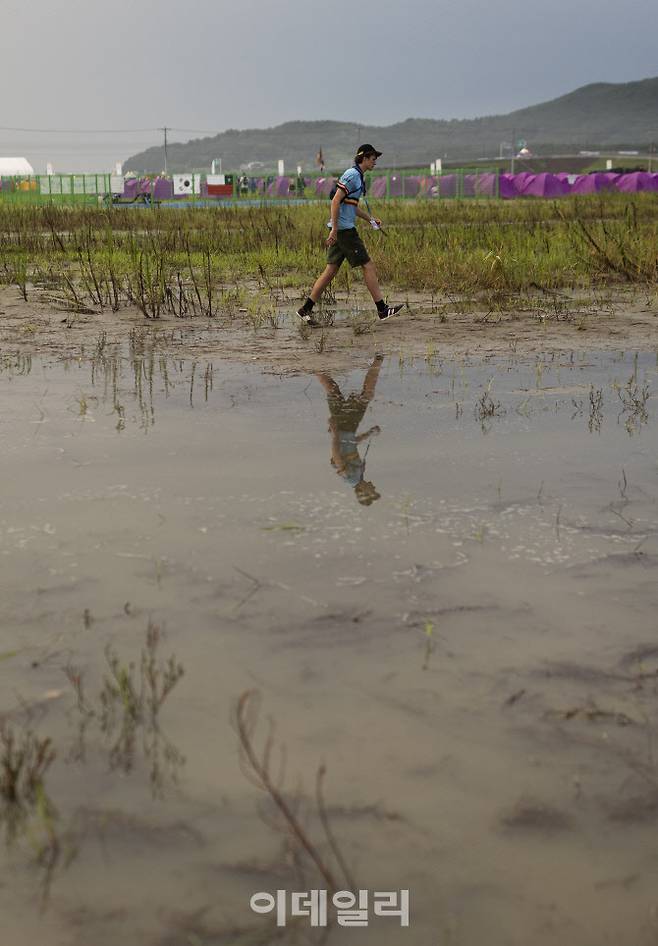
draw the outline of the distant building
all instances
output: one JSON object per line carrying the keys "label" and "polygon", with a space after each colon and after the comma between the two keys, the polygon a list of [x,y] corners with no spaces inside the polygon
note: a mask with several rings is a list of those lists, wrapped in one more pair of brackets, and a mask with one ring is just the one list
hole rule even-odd
{"label": "distant building", "polygon": [[34,176],[34,170],[27,160],[22,157],[0,157],[0,177],[4,176],[8,177],[17,176]]}

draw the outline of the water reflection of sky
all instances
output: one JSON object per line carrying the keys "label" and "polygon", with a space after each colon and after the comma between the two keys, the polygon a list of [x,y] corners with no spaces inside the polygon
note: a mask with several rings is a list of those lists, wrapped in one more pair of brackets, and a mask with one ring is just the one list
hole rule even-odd
{"label": "water reflection of sky", "polygon": [[[60,363],[5,357],[0,378],[6,497],[30,510],[62,499],[81,510],[100,497],[118,503],[120,497],[159,507],[187,502],[195,528],[212,530],[219,522],[257,520],[270,540],[321,561],[333,550],[346,548],[363,555],[366,541],[396,541],[400,534],[447,536],[455,552],[455,562],[472,536],[496,545],[506,558],[556,565],[597,555],[602,535],[611,548],[631,549],[654,536],[653,488],[655,475],[653,397],[657,367],[655,354],[560,354],[533,358],[444,361],[435,356],[414,362],[377,358],[351,373],[279,376],[229,363],[175,358],[146,345],[108,346],[102,338],[91,355]],[[335,429],[341,425],[354,428],[352,434]]]}
{"label": "water reflection of sky", "polygon": [[[631,774],[646,764],[648,699],[630,676],[655,619],[658,532],[654,406],[656,355],[570,355],[504,360],[384,359],[362,404],[354,405],[374,358],[350,373],[275,375],[251,367],[171,356],[143,345],[112,348],[100,340],[95,351],[64,363],[3,355],[0,365],[0,597],[2,710],[45,704],[43,729],[59,748],[51,786],[63,827],[76,826],[80,851],[70,873],[57,878],[49,920],[65,938],[75,909],[86,942],[116,941],[143,922],[145,897],[161,942],[182,883],[191,914],[175,918],[189,942],[224,942],[215,929],[245,922],[250,892],[295,884],[283,870],[237,764],[230,713],[240,692],[258,686],[292,750],[291,774],[312,780],[320,760],[329,759],[334,823],[365,888],[413,887],[418,943],[447,937],[454,919],[467,942],[509,943],[511,916],[542,945],[553,940],[541,924],[546,901],[580,946],[633,930],[651,898],[641,885],[606,892],[603,904],[573,897],[574,885],[645,872],[642,852],[625,826],[611,827],[605,811],[620,812],[620,784],[637,793]],[[144,654],[144,630],[162,629],[157,662],[174,655],[186,668],[163,712],[163,728],[114,725],[115,766],[98,750],[104,734],[108,665]],[[332,439],[329,378],[340,390],[360,442],[343,438],[342,449],[356,449],[378,497],[367,505],[357,501],[352,480],[342,475]],[[0,903],[17,945],[35,940],[22,899],[11,902],[9,885],[0,890]],[[84,675],[86,712],[64,688],[78,670]],[[83,720],[85,768],[68,765]],[[98,858],[88,835],[100,835],[112,856]],[[546,859],[546,831],[563,831]],[[108,889],[121,908],[106,921]],[[444,904],[436,917],[436,878],[440,875]],[[554,730],[573,711],[569,736]],[[602,713],[602,728],[591,729],[591,714]],[[377,944],[400,942],[395,930]]]}

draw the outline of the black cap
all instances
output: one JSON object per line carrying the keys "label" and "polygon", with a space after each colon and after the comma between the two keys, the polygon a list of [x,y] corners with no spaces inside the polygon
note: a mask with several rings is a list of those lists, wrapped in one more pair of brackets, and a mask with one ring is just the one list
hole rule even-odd
{"label": "black cap", "polygon": [[356,156],[357,158],[362,157],[368,157],[372,155],[378,157],[382,155],[382,152],[375,149],[373,145],[369,144],[363,144],[357,149]]}

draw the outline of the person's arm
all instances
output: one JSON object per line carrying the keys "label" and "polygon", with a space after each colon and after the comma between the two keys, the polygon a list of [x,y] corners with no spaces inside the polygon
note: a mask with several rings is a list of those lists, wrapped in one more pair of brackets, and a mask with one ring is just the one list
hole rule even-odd
{"label": "person's arm", "polygon": [[361,434],[356,437],[356,443],[359,444],[365,440],[371,437],[380,433],[381,428],[377,424],[365,432]]}
{"label": "person's arm", "polygon": [[331,202],[331,230],[326,242],[329,246],[336,244],[338,228],[338,218],[340,206],[346,195],[346,192],[342,186],[337,186],[336,192]]}
{"label": "person's arm", "polygon": [[381,226],[381,219],[374,217],[372,217],[358,206],[356,213],[357,217],[366,221],[369,222],[374,219],[378,226]]}

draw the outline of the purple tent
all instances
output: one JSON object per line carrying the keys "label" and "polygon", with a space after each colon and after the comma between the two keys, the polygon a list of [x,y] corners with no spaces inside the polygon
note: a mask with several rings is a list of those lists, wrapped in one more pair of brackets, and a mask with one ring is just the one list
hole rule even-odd
{"label": "purple tent", "polygon": [[536,175],[529,175],[522,185],[521,194],[525,196],[557,197],[570,193],[570,188],[568,183],[558,178],[555,174],[541,173]]}
{"label": "purple tent", "polygon": [[420,180],[420,194],[424,196],[436,196],[438,191],[436,186],[437,178],[433,176],[423,176]]}
{"label": "purple tent", "polygon": [[373,198],[381,198],[386,196],[387,181],[387,177],[376,177],[372,182],[370,193]]}
{"label": "purple tent", "polygon": [[438,192],[440,197],[455,197],[457,193],[457,176],[453,174],[447,174],[445,175],[441,175],[438,179]]}
{"label": "purple tent", "polygon": [[268,196],[289,197],[291,189],[290,184],[290,178],[286,176],[279,176],[268,186],[267,191]]}
{"label": "purple tent", "polygon": [[529,178],[536,176],[530,172],[526,171],[522,171],[511,175],[514,180],[515,187],[518,194],[522,193]]}
{"label": "purple tent", "polygon": [[462,196],[466,197],[489,196],[496,196],[496,174],[488,172],[465,174],[462,179]]}
{"label": "purple tent", "polygon": [[518,197],[522,195],[530,179],[536,176],[528,172],[524,171],[516,174],[506,174],[500,175],[499,186],[499,190],[500,196],[506,199]]}
{"label": "purple tent", "polygon": [[153,190],[153,196],[155,200],[159,200],[168,199],[173,197],[173,181],[166,178],[159,177],[155,180]]}
{"label": "purple tent", "polygon": [[[389,195],[393,197],[402,196],[414,197],[423,194],[431,194],[436,181],[433,177],[409,176],[391,175]],[[383,198],[387,196],[387,176],[380,176],[373,179],[369,191],[370,196],[374,198]]]}
{"label": "purple tent", "polygon": [[412,197],[418,196],[421,188],[421,176],[408,176],[402,179],[403,187],[403,196]]}
{"label": "purple tent", "polygon": [[147,178],[142,179],[132,178],[124,179],[124,184],[123,197],[131,199],[136,199],[138,195],[151,194],[151,181]]}
{"label": "purple tent", "polygon": [[317,197],[328,197],[332,189],[335,185],[335,179],[330,177],[325,178],[318,178],[316,181],[315,192]]}
{"label": "purple tent", "polygon": [[646,172],[635,172],[631,173],[619,175],[615,185],[619,191],[628,192],[635,192],[647,190],[657,190],[658,188],[656,181],[657,175]]}
{"label": "purple tent", "polygon": [[499,194],[502,199],[511,199],[519,196],[519,192],[516,185],[516,175],[508,174],[502,174],[499,178]]}
{"label": "purple tent", "polygon": [[494,173],[484,173],[475,176],[474,189],[475,195],[492,197],[497,195],[497,181],[498,175]]}
{"label": "purple tent", "polygon": [[403,179],[398,175],[391,175],[389,179],[389,196],[394,197],[398,197],[403,195]]}
{"label": "purple tent", "polygon": [[614,189],[619,175],[610,173],[598,172],[589,174],[578,175],[571,185],[571,194],[586,194],[597,193],[603,190],[609,190]]}

